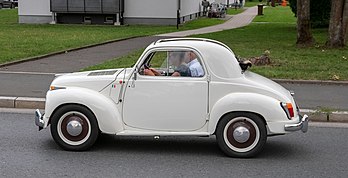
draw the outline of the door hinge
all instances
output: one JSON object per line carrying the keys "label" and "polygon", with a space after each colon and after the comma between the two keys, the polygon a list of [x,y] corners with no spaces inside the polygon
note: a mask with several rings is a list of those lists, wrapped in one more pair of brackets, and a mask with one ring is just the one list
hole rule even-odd
{"label": "door hinge", "polygon": [[211,82],[211,76],[209,75],[207,75],[207,81],[210,82]]}
{"label": "door hinge", "polygon": [[209,121],[210,119],[210,113],[208,113],[206,117],[206,121]]}

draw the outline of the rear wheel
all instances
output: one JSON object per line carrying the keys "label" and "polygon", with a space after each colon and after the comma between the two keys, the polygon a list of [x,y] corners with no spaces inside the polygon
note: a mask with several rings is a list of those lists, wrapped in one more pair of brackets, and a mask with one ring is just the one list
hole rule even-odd
{"label": "rear wheel", "polygon": [[88,109],[82,106],[78,105],[67,105],[58,109],[54,114],[51,119],[51,134],[56,143],[61,147],[66,150],[75,151],[81,151],[89,149],[93,145],[97,139],[99,132],[98,124],[96,119],[93,113]]}
{"label": "rear wheel", "polygon": [[254,156],[261,151],[267,139],[267,134],[266,127],[262,119],[258,115],[250,113],[232,113],[228,114],[222,118],[217,127],[216,134],[216,138],[219,146],[224,153],[229,156],[234,157],[241,157],[245,158]]}

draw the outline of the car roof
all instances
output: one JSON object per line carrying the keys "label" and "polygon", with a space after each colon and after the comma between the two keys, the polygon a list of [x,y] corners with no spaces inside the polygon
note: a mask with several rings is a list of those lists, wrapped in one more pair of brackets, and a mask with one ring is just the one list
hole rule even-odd
{"label": "car roof", "polygon": [[157,41],[153,43],[147,48],[190,48],[194,49],[202,55],[203,60],[206,64],[216,76],[223,78],[228,78],[237,77],[241,73],[240,69],[239,64],[232,50],[226,45],[218,41],[209,39],[201,38],[171,38],[167,39],[162,39]]}
{"label": "car roof", "polygon": [[174,46],[181,45],[188,46],[197,47],[203,45],[210,45],[211,47],[216,46],[221,46],[232,52],[232,50],[226,45],[218,41],[204,38],[169,38],[167,39],[161,39],[153,43],[154,46],[164,46],[162,45],[169,46]]}

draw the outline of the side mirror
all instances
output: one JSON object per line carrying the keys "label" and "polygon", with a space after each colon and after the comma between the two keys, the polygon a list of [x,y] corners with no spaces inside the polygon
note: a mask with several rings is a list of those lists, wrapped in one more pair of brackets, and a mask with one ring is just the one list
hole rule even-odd
{"label": "side mirror", "polygon": [[253,65],[252,64],[251,61],[247,60],[245,61],[240,61],[239,64],[243,72],[244,72],[249,68]]}

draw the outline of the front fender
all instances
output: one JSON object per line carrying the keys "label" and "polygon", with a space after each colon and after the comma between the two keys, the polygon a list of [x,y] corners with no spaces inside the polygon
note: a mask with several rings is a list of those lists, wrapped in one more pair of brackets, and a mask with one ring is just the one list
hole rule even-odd
{"label": "front fender", "polygon": [[233,112],[250,112],[255,113],[261,115],[265,119],[266,123],[270,122],[283,121],[288,121],[286,114],[280,106],[280,101],[277,100],[271,97],[259,94],[251,93],[231,93],[222,98],[215,103],[212,107],[210,116],[209,127],[209,133],[212,134],[214,133],[218,123],[222,116],[228,113]]}
{"label": "front fender", "polygon": [[[124,130],[122,119],[119,111],[115,104],[112,100],[108,98],[96,91],[88,89],[75,87],[69,87],[69,88],[50,91],[48,92],[46,97],[45,114],[45,118],[49,119],[55,110],[59,107],[63,105],[70,104],[77,104],[82,105],[88,108],[93,112],[96,117],[98,122],[99,128],[102,132],[110,134],[115,134],[120,131]],[[47,127],[48,123],[47,119],[45,127]]]}

